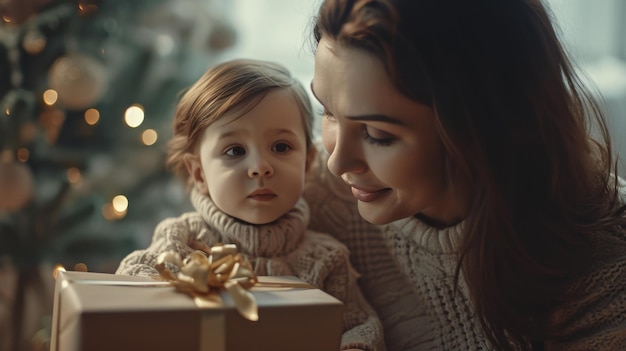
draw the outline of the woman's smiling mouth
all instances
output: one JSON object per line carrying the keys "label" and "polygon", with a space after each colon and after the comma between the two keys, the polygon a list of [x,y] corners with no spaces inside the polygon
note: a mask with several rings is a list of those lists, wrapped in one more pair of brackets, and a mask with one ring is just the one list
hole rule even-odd
{"label": "woman's smiling mouth", "polygon": [[364,190],[354,186],[355,185],[351,185],[351,190],[354,197],[363,202],[372,202],[385,195],[390,189],[386,188],[378,190]]}

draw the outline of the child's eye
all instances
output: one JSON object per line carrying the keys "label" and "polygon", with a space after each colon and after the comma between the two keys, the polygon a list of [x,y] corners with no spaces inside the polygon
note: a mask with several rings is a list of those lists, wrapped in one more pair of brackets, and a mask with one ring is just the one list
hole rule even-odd
{"label": "child's eye", "polygon": [[375,145],[383,146],[387,146],[393,143],[396,139],[391,135],[387,133],[376,128],[370,126],[364,125],[363,128],[363,138],[368,142]]}
{"label": "child's eye", "polygon": [[225,154],[231,157],[238,157],[242,156],[246,154],[246,152],[244,148],[240,146],[235,146],[228,148],[225,152]]}
{"label": "child's eye", "polygon": [[273,151],[279,153],[283,153],[287,152],[292,149],[290,145],[287,143],[283,142],[279,142],[279,143],[274,144],[272,148]]}

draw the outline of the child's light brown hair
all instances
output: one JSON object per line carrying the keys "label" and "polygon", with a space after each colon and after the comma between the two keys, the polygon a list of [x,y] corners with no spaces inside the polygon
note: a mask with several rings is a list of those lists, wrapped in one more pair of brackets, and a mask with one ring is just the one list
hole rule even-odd
{"label": "child's light brown hair", "polygon": [[174,118],[174,134],[168,145],[167,166],[184,181],[188,188],[191,184],[191,179],[184,162],[184,156],[189,153],[196,153],[198,142],[209,125],[223,117],[238,118],[253,109],[271,89],[285,89],[292,93],[294,99],[299,106],[308,148],[312,147],[312,127],[314,118],[312,106],[307,92],[301,83],[295,79],[285,67],[279,64],[266,61],[246,59],[238,59],[219,64],[207,70],[200,79],[187,90],[178,103]]}

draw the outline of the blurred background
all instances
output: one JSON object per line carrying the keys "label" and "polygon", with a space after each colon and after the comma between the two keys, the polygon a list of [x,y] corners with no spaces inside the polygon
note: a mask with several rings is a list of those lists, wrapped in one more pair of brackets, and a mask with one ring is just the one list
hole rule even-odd
{"label": "blurred background", "polygon": [[[282,63],[306,86],[313,78],[313,53],[310,31],[318,0],[0,0],[0,350],[48,350],[48,344],[54,280],[51,272],[59,265],[73,270],[76,263],[85,263],[90,271],[114,273],[120,260],[131,251],[148,245],[155,225],[165,217],[176,216],[190,208],[182,184],[164,169],[164,147],[170,136],[171,119],[179,92],[198,78],[208,67],[225,60],[242,57],[266,59]],[[589,83],[597,92],[609,117],[616,149],[626,156],[626,0],[549,0],[562,32],[562,37]],[[626,169],[622,163],[619,173],[624,177]]]}

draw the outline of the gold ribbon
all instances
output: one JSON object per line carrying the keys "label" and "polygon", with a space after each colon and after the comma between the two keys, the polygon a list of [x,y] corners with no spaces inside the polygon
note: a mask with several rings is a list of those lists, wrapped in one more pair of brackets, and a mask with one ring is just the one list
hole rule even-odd
{"label": "gold ribbon", "polygon": [[[196,250],[183,259],[177,252],[169,251],[161,253],[158,258],[156,268],[162,278],[166,280],[179,291],[189,294],[202,304],[214,305],[219,298],[218,291],[223,290],[228,292],[232,298],[238,312],[245,318],[252,321],[258,321],[258,308],[255,298],[248,290],[258,282],[249,262],[244,260],[234,244],[218,244],[211,247],[201,244],[193,245]],[[165,266],[167,262],[179,267],[179,272],[175,274]]]}

